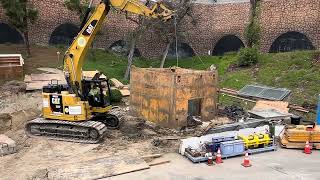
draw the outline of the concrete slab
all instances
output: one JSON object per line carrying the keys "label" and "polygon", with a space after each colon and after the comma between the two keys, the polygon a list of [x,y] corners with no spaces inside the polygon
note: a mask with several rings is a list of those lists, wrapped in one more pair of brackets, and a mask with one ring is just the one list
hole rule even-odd
{"label": "concrete slab", "polygon": [[5,135],[1,134],[0,137],[0,156],[2,156],[16,152],[16,145],[15,141],[14,141]]}
{"label": "concrete slab", "polygon": [[253,155],[249,157],[253,166],[249,168],[245,168],[241,166],[244,157],[237,157],[226,159],[223,164],[211,166],[208,166],[204,163],[194,164],[182,156],[175,153],[164,155],[164,158],[170,159],[171,163],[161,165],[152,167],[150,169],[110,178],[107,180],[125,180],[129,179],[150,180],[220,180],[224,179],[251,180],[289,180],[293,179],[314,180],[320,180],[320,173],[319,169],[320,165],[320,151],[315,151],[310,155],[303,154],[301,150],[296,150],[280,149],[275,152],[270,152]]}

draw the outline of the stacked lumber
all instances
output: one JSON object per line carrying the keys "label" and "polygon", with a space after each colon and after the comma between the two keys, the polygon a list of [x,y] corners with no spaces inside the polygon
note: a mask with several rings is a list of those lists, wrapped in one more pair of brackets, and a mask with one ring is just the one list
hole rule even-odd
{"label": "stacked lumber", "polygon": [[306,141],[310,142],[310,145],[317,149],[320,149],[320,127],[317,126],[313,128],[312,126],[299,125],[293,128],[287,127],[286,127],[284,132],[281,138],[281,145],[286,148],[290,148],[303,149],[305,145]]}
{"label": "stacked lumber", "polygon": [[315,128],[311,130],[307,130],[307,128],[311,128],[310,129],[313,127],[310,127],[302,125],[298,125],[296,128],[292,129],[287,129],[284,134],[289,141],[292,142],[307,142],[305,141],[320,143],[320,129],[319,127],[315,127]]}

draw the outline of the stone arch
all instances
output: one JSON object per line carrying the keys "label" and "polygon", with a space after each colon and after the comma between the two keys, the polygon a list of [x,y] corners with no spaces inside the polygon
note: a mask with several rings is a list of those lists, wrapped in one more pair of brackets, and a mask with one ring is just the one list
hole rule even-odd
{"label": "stone arch", "polygon": [[225,53],[230,52],[237,51],[241,48],[245,46],[243,42],[240,38],[235,35],[227,35],[225,36],[224,36],[216,43],[212,52],[212,54],[213,56],[222,55]]}
{"label": "stone arch", "polygon": [[60,44],[69,45],[71,44],[74,38],[78,33],[80,28],[75,25],[70,23],[64,23],[55,28],[55,29],[52,33],[50,37],[49,44],[52,45]]}
{"label": "stone arch", "polygon": [[[179,58],[184,58],[191,57],[195,55],[195,53],[191,46],[190,45],[186,43],[182,43],[178,42],[177,47],[178,45],[178,52]],[[167,56],[169,58],[176,58],[176,43],[174,42],[175,43],[171,43]]]}
{"label": "stone arch", "polygon": [[8,43],[19,44],[24,43],[24,40],[22,35],[14,28],[5,23],[0,23],[0,44],[4,43]]}
{"label": "stone arch", "polygon": [[288,52],[298,50],[311,50],[315,49],[315,48],[310,40],[305,34],[295,31],[290,31],[281,35],[273,42],[269,51],[271,53],[284,52]]}
{"label": "stone arch", "polygon": [[[124,55],[128,55],[129,53],[129,46],[127,42],[123,40],[119,40],[117,41],[116,41],[110,45],[109,50],[110,50],[115,53],[118,54]],[[138,48],[135,48],[134,53],[134,57],[140,57],[141,55],[141,54]]]}

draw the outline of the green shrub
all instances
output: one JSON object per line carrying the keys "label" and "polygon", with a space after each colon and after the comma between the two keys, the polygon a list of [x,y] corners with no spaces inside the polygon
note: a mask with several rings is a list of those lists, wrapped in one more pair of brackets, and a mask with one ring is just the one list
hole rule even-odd
{"label": "green shrub", "polygon": [[111,102],[120,102],[122,98],[122,96],[121,92],[117,89],[112,89],[111,92]]}
{"label": "green shrub", "polygon": [[257,64],[258,62],[259,54],[259,50],[256,48],[242,48],[239,52],[237,62],[238,62],[238,66],[242,67],[246,67]]}

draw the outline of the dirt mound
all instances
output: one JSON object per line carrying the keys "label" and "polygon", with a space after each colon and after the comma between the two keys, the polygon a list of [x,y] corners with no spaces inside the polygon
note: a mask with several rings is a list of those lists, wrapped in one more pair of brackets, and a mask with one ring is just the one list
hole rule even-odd
{"label": "dirt mound", "polygon": [[2,134],[7,131],[10,130],[12,123],[12,116],[10,114],[6,113],[1,113],[0,116],[0,134]]}
{"label": "dirt mound", "polygon": [[0,87],[1,92],[8,92],[12,94],[24,93],[26,90],[26,83],[25,83],[21,81],[12,80],[14,81],[9,81],[4,84]]}

